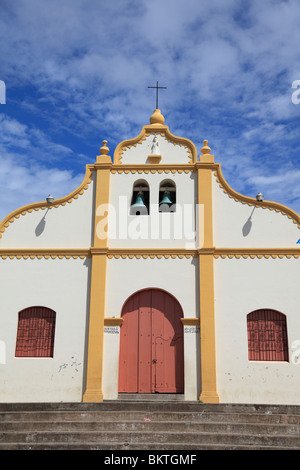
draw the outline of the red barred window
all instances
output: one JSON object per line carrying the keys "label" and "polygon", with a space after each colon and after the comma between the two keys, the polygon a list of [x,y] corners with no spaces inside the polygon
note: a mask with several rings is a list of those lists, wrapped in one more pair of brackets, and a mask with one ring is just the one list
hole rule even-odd
{"label": "red barred window", "polygon": [[51,309],[44,307],[30,307],[19,312],[18,327],[15,357],[53,357],[56,313]]}
{"label": "red barred window", "polygon": [[249,360],[260,361],[288,361],[288,346],[287,333],[286,316],[283,314],[277,311],[269,309],[261,309],[252,312],[247,315],[248,345],[248,353]]}

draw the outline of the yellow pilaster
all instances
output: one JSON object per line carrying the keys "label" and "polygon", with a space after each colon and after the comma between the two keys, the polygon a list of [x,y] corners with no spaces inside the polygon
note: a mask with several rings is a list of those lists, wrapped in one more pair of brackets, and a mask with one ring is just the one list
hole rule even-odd
{"label": "yellow pilaster", "polygon": [[200,342],[201,364],[201,393],[199,399],[205,403],[219,403],[219,398],[217,393],[216,380],[215,336],[214,284],[213,231],[213,214],[212,191],[212,169],[209,164],[214,164],[214,156],[210,154],[210,149],[204,140],[204,146],[201,150],[203,154],[200,157],[200,163],[196,163],[198,176],[198,203],[202,208],[203,217],[199,219],[199,224],[198,231],[202,230],[202,235],[199,239],[201,243],[198,248],[199,258],[199,285],[200,319]]}
{"label": "yellow pilaster", "polygon": [[103,401],[102,381],[103,357],[104,322],[105,314],[106,267],[107,263],[107,238],[100,235],[97,231],[98,225],[107,214],[102,208],[109,203],[110,170],[112,164],[110,156],[108,154],[109,150],[106,146],[107,142],[103,140],[103,146],[100,150],[101,154],[97,157],[97,161],[94,166],[96,170],[96,192],[95,205],[94,228],[94,243],[91,249],[92,263],[90,301],[89,330],[87,367],[86,388],[83,398],[83,402],[99,402]]}

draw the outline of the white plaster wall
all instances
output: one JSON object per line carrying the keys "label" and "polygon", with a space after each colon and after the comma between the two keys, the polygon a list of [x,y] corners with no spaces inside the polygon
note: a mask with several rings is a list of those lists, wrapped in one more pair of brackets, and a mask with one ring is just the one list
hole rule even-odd
{"label": "white plaster wall", "polygon": [[92,181],[82,195],[63,206],[56,207],[52,206],[47,209],[29,212],[10,223],[0,240],[0,248],[63,248],[67,247],[72,248],[88,248],[91,246],[92,232],[92,220],[94,207],[93,200],[93,181],[94,177],[92,175]]}
{"label": "white plaster wall", "polygon": [[[191,158],[189,151],[185,146],[168,141],[167,138],[157,134],[157,139],[159,146],[159,150],[161,157],[160,164],[188,164]],[[149,163],[148,156],[151,155],[151,149],[153,141],[155,134],[153,133],[144,139],[145,140],[130,148],[125,150],[122,155],[122,164],[142,164]]]}
{"label": "white plaster wall", "polygon": [[[156,258],[124,259],[120,258],[108,259],[106,295],[106,317],[120,317],[123,305],[130,296],[141,289],[152,288],[162,289],[173,295],[180,302],[185,318],[199,318],[199,305],[196,290],[198,283],[198,259],[189,258],[161,259]],[[199,331],[195,329],[184,332],[185,400],[197,400],[199,396]],[[103,387],[105,399],[113,399],[117,397],[118,381],[119,349],[119,333],[105,333],[104,352]]]}
{"label": "white plaster wall", "polygon": [[[38,402],[81,401],[82,395],[84,372],[84,354],[88,306],[89,278],[89,270],[90,260],[85,259],[26,259],[0,260],[0,293],[1,297],[0,342],[6,353],[0,357],[0,402]],[[18,318],[18,311],[31,306],[46,306],[56,311],[56,326],[55,331],[54,358],[15,358],[15,352]]]}
{"label": "white plaster wall", "polygon": [[[300,259],[249,259],[227,259],[217,258],[215,262],[215,292],[217,386],[220,402],[255,403],[275,403],[300,404],[300,363],[294,364],[295,342],[300,340],[300,292],[299,288],[300,268]],[[268,308],[277,310],[286,315],[287,321],[289,353],[289,362],[248,361],[247,314],[259,308]]]}
{"label": "white plaster wall", "polygon": [[104,359],[103,364],[103,393],[104,399],[109,399],[113,400],[118,398],[118,384],[119,362],[120,338],[120,326],[108,326],[104,328],[104,350],[103,355]]}
{"label": "white plaster wall", "polygon": [[201,361],[200,352],[200,327],[196,326],[189,326],[185,325],[184,328],[184,368],[185,380],[184,395],[186,401],[196,401],[199,399],[201,383],[200,370]]}
{"label": "white plaster wall", "polygon": [[[130,295],[142,289],[151,288],[159,288],[165,290],[175,297],[181,305],[185,316],[189,318],[198,317],[197,297],[196,293],[198,264],[198,260],[193,258],[167,258],[155,259],[147,258],[124,258],[120,258],[116,258],[108,259],[107,273],[106,298],[106,317],[120,317],[123,305]],[[119,295],[107,295],[112,292]]]}
{"label": "white plaster wall", "polygon": [[214,246],[220,248],[224,247],[228,248],[233,247],[237,248],[248,247],[266,247],[270,248],[274,247],[278,248],[295,247],[300,237],[300,231],[295,223],[288,216],[274,210],[264,209],[248,205],[229,197],[228,193],[225,193],[216,181],[216,177],[212,175],[213,187],[213,204]]}
{"label": "white plaster wall", "polygon": [[[186,248],[191,249],[195,248],[195,207],[197,195],[196,188],[196,175],[192,173],[157,173],[130,174],[132,173],[111,174],[110,191],[110,214],[108,218],[109,236],[109,248],[140,248],[163,247]],[[143,180],[148,183],[150,190],[150,215],[130,215],[130,207],[134,182]],[[176,185],[176,213],[159,213],[159,189],[160,183],[165,180],[172,180]]]}

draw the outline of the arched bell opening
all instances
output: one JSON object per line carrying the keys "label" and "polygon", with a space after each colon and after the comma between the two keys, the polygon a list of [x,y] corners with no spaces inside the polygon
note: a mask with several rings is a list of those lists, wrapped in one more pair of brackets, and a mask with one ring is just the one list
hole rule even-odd
{"label": "arched bell opening", "polygon": [[150,192],[148,183],[144,180],[139,180],[134,183],[133,188],[131,202],[130,211],[130,215],[149,215],[149,206]]}
{"label": "arched bell opening", "polygon": [[170,180],[165,180],[161,182],[159,190],[159,212],[175,212],[176,210],[176,186],[174,182]]}

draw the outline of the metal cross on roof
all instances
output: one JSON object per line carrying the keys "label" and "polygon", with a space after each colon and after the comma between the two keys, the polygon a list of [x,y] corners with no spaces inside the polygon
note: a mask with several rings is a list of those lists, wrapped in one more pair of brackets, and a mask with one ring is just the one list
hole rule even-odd
{"label": "metal cross on roof", "polygon": [[165,89],[168,87],[159,87],[158,84],[158,80],[156,86],[148,86],[148,88],[152,88],[156,89],[156,109],[158,109],[158,90],[161,89]]}

